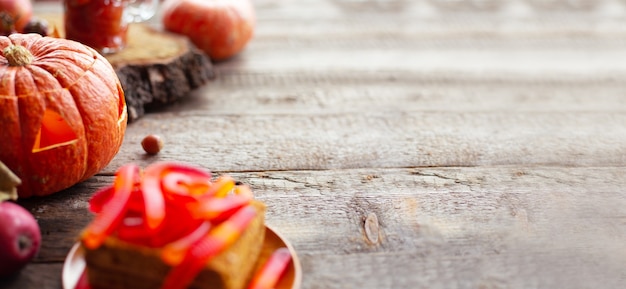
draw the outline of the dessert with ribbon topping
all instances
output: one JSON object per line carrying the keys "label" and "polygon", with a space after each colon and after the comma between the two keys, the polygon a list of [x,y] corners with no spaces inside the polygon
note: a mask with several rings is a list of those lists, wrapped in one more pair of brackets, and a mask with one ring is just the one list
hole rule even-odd
{"label": "dessert with ribbon topping", "polygon": [[190,165],[170,162],[159,162],[142,169],[132,164],[121,167],[117,172],[113,184],[96,192],[89,202],[90,209],[96,216],[81,234],[81,243],[85,250],[86,276],[90,289],[135,289],[150,288],[177,289],[188,288],[237,289],[244,288],[253,278],[256,262],[261,251],[265,232],[264,219],[265,205],[254,199],[251,189],[246,185],[236,183],[230,176],[223,176],[213,179],[210,172]]}

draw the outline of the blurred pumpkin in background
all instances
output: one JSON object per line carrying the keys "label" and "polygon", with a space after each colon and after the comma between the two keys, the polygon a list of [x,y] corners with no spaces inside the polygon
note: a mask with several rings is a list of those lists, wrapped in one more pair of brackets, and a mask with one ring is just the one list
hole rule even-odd
{"label": "blurred pumpkin in background", "polygon": [[166,0],[162,7],[164,28],[172,32],[187,36],[193,44],[203,51],[213,60],[224,60],[237,54],[242,50],[253,36],[256,18],[254,7],[250,0]]}
{"label": "blurred pumpkin in background", "polygon": [[37,34],[14,34],[0,37],[0,153],[0,159],[23,181],[18,190],[19,197],[42,196],[51,194],[69,187],[94,175],[108,164],[117,153],[121,145],[126,128],[127,116],[124,95],[118,77],[108,61],[94,50],[80,43],[63,39],[41,36]]}
{"label": "blurred pumpkin in background", "polygon": [[0,31],[3,35],[7,35],[13,32],[22,32],[24,28],[30,20],[32,16],[33,12],[33,8],[31,0],[0,0]]}

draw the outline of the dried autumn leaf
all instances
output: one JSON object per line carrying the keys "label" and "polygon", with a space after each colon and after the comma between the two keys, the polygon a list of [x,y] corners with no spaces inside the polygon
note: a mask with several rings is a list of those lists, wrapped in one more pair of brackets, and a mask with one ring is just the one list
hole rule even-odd
{"label": "dried autumn leaf", "polygon": [[5,165],[0,160],[0,201],[11,200],[16,200],[18,196],[17,193],[17,186],[21,184],[21,180]]}

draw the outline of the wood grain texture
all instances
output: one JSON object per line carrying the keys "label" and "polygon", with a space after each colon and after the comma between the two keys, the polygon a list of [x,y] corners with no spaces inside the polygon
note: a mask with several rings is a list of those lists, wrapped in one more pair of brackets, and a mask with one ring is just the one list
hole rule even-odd
{"label": "wood grain texture", "polygon": [[[621,267],[626,254],[626,220],[622,209],[626,204],[622,188],[626,180],[622,168],[482,167],[478,168],[428,168],[261,172],[231,173],[237,180],[250,184],[259,199],[267,204],[268,222],[290,240],[300,255],[304,272],[304,288],[411,288],[412,283],[419,288],[478,288],[493,283],[503,288],[553,287],[584,288],[618,288],[626,278]],[[86,202],[92,191],[112,181],[112,177],[103,176],[94,178],[71,189],[67,194],[22,202],[37,218],[51,220],[45,225],[44,244],[48,244],[35,261],[46,263],[56,261],[67,253],[77,233],[83,226],[82,222],[60,220],[86,220]],[[373,213],[379,221],[379,242],[371,242],[364,226]],[[381,278],[388,275],[395,278]]]}
{"label": "wood grain texture", "polygon": [[[594,112],[561,113],[555,112],[533,112],[527,113],[495,112],[483,113],[387,111],[382,112],[340,113],[317,115],[209,115],[191,112],[167,113],[146,117],[130,128],[118,155],[103,173],[112,174],[114,169],[129,161],[145,164],[157,160],[187,160],[221,171],[296,170],[312,170],[378,167],[469,166],[494,165],[613,166],[623,166],[626,162],[626,147],[623,142],[626,131],[626,116],[622,113]],[[160,154],[152,158],[146,158],[140,146],[141,139],[148,134],[162,134],[165,144]]]}
{"label": "wood grain texture", "polygon": [[61,289],[60,276],[62,267],[62,263],[31,263],[18,274],[18,275],[4,279],[0,279],[0,288],[20,288],[24,289],[31,288],[50,288]]}
{"label": "wood grain texture", "polygon": [[[142,166],[165,160],[190,162],[250,184],[259,199],[267,203],[267,221],[294,245],[304,268],[302,289],[351,288],[455,288],[466,289],[587,288],[622,289],[626,283],[626,244],[626,191],[626,66],[623,61],[626,44],[626,7],[624,1],[551,1],[515,0],[506,1],[310,0],[256,0],[258,22],[255,38],[239,56],[215,65],[216,79],[168,107],[154,111],[129,126],[122,148],[111,164],[95,177],[53,196],[19,201],[39,219],[45,237],[42,251],[20,276],[4,288],[60,288],[60,263],[91,215],[87,211],[87,200],[97,189],[112,182],[115,169],[132,161]],[[139,142],[148,134],[160,134],[166,143],[159,155],[146,156]]]}

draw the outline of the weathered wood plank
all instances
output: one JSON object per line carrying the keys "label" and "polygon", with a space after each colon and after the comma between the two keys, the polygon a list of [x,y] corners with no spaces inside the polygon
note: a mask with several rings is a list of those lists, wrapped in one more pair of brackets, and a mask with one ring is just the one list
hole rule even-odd
{"label": "weathered wood plank", "polygon": [[[389,111],[383,112],[343,113],[323,115],[206,115],[201,112],[185,111],[147,116],[128,128],[127,134],[119,154],[102,173],[111,174],[118,167],[127,162],[147,163],[156,160],[187,161],[204,165],[218,171],[303,170],[391,167],[524,165],[587,166],[623,166],[626,162],[626,117],[623,113],[583,112],[574,113],[512,112],[465,113]],[[158,156],[148,157],[141,148],[140,142],[147,134],[161,134],[166,144]]]}
{"label": "weathered wood plank", "polygon": [[[623,211],[626,201],[623,185],[626,181],[623,167],[570,168],[552,167],[485,167],[479,168],[442,168],[368,169],[329,171],[242,172],[230,174],[235,178],[251,185],[258,198],[268,205],[267,222],[288,238],[299,253],[304,266],[305,288],[479,288],[481,283],[497,285],[503,288],[553,287],[574,288],[617,288],[625,278],[622,267],[626,259],[626,216]],[[86,202],[92,191],[112,181],[112,177],[99,176],[55,196],[21,201],[40,219],[57,220],[45,224],[44,244],[58,243],[58,247],[47,247],[29,269],[41,262],[56,262],[66,254],[82,224],[63,220],[86,219]],[[378,230],[378,242],[366,233],[366,219],[374,213],[379,224],[368,224]]]}
{"label": "weathered wood plank", "polygon": [[370,112],[376,111],[475,112],[505,111],[520,112],[626,112],[626,90],[623,83],[613,78],[590,78],[561,76],[557,78],[541,77],[523,79],[501,75],[494,79],[471,74],[450,76],[439,73],[419,74],[388,71],[384,72],[311,72],[294,74],[286,73],[249,73],[241,72],[223,73],[209,84],[193,92],[191,96],[171,107],[167,111],[202,111],[204,115],[295,114],[328,114]]}
{"label": "weathered wood plank", "polygon": [[231,66],[238,70],[242,69],[251,72],[288,72],[297,73],[311,71],[401,71],[419,73],[427,73],[435,71],[445,72],[449,75],[474,73],[488,77],[496,77],[500,75],[514,75],[521,78],[534,77],[539,73],[548,77],[563,75],[579,75],[587,77],[609,77],[617,75],[621,78],[626,74],[626,66],[615,60],[626,57],[624,50],[571,51],[557,50],[549,51],[490,49],[471,50],[467,49],[451,50],[436,49],[412,50],[395,50],[382,53],[379,48],[363,49],[346,49],[342,51],[335,49],[320,50],[316,47],[303,47],[295,50],[286,57],[271,50],[256,50],[252,53],[242,54],[240,58],[224,65],[222,69],[227,69]]}
{"label": "weathered wood plank", "polygon": [[56,262],[63,262],[67,253],[77,240],[82,230],[89,222],[92,218],[91,214],[88,210],[88,201],[91,195],[100,188],[112,182],[112,177],[98,178],[100,177],[93,177],[66,190],[46,197],[25,199],[20,199],[19,203],[27,209],[34,215],[38,222],[41,230],[42,240],[40,253],[35,258],[35,262],[47,263]]}
{"label": "weathered wood plank", "polygon": [[[607,259],[578,252],[577,248],[570,248],[566,250],[556,247],[546,247],[538,250],[536,244],[529,248],[523,244],[512,252],[494,253],[477,256],[461,256],[444,245],[439,247],[417,248],[413,251],[390,254],[366,254],[360,253],[345,255],[323,255],[305,256],[302,261],[305,268],[314,268],[319,271],[314,274],[304,275],[303,279],[307,289],[342,288],[442,288],[509,288],[513,289],[536,288],[566,288],[578,289],[597,288],[622,289],[626,280],[622,272],[623,259]],[[344,271],[350,267],[350,274],[337,274]],[[536,250],[532,253],[526,252]]]}
{"label": "weathered wood plank", "polygon": [[[249,181],[257,188],[271,186],[263,196],[270,205],[270,220],[286,233],[304,253],[303,261],[311,282],[308,288],[527,288],[531,287],[604,288],[621,288],[626,278],[621,266],[626,260],[626,246],[622,241],[626,234],[626,220],[621,208],[626,204],[626,199],[621,187],[625,180],[619,169],[603,168],[584,169],[525,168],[458,168],[454,169],[416,169],[381,171],[364,170],[335,172],[271,172],[263,179]],[[380,244],[371,244],[365,236],[364,221],[370,213],[376,214],[380,224]],[[374,278],[370,276],[394,276],[394,278]],[[289,195],[280,196],[280,191],[288,191]],[[283,203],[280,199],[297,200]],[[273,217],[283,214],[289,218]]]}
{"label": "weathered wood plank", "polygon": [[62,289],[61,279],[62,265],[61,263],[31,263],[22,270],[19,274],[12,278],[4,279],[0,279],[0,288],[23,289],[31,289],[35,288],[44,289]]}
{"label": "weathered wood plank", "polygon": [[[518,16],[509,9],[495,10],[483,9],[457,9],[441,5],[432,5],[432,2],[448,2],[455,6],[474,1],[319,1],[294,4],[287,1],[263,1],[257,4],[259,12],[258,27],[255,38],[245,52],[237,58],[222,65],[223,70],[258,72],[349,71],[400,71],[429,73],[444,72],[450,75],[473,73],[493,78],[503,74],[513,74],[520,78],[537,76],[582,75],[589,77],[624,75],[625,67],[616,60],[623,57],[625,29],[623,29],[624,13],[623,4],[608,10],[584,13],[562,9],[548,9],[537,6]],[[617,15],[606,11],[620,11]]]}

